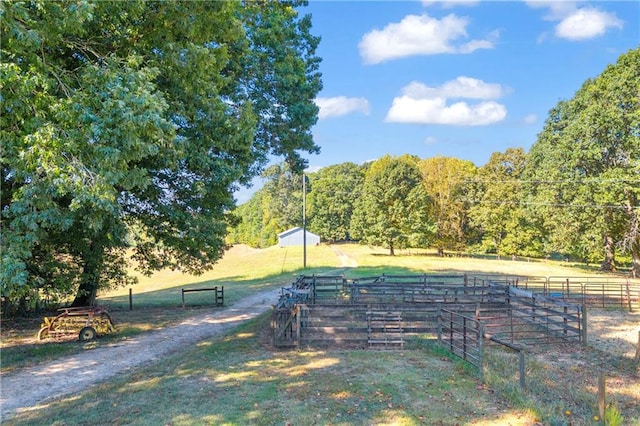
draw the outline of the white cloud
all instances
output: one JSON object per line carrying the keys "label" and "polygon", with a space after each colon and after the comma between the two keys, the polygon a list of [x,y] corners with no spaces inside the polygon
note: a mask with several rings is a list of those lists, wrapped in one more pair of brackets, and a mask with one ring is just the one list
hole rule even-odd
{"label": "white cloud", "polygon": [[303,171],[306,173],[315,173],[322,169],[325,166],[309,166]]}
{"label": "white cloud", "polygon": [[[589,39],[603,35],[608,30],[612,28],[622,28],[624,24],[615,14],[602,11],[592,7],[586,7],[578,8],[576,2],[570,1],[541,1],[530,0],[525,2],[532,8],[548,8],[549,12],[543,19],[553,21],[560,21],[555,28],[555,36],[573,41],[577,41]],[[538,41],[541,42],[547,37],[545,33],[543,37],[539,37]]]}
{"label": "white cloud", "polygon": [[[408,15],[398,23],[391,23],[381,30],[373,30],[363,36],[359,44],[360,54],[366,64],[375,64],[395,59],[417,55],[429,55],[447,53],[470,53],[481,48],[493,48],[494,44],[493,39],[479,40],[472,40],[468,42],[456,45],[452,43],[459,39],[467,39],[466,27],[468,22],[466,18],[450,14],[441,19],[432,18],[426,14],[421,15]],[[497,33],[493,32],[490,38],[496,37]]]}
{"label": "white cloud", "polygon": [[402,94],[415,98],[433,98],[437,97],[452,98],[483,99],[496,99],[501,97],[506,93],[501,85],[493,83],[487,83],[481,80],[465,76],[461,76],[453,80],[446,82],[438,87],[431,87],[419,82],[412,82],[402,89]]}
{"label": "white cloud", "polygon": [[322,119],[347,115],[354,112],[360,112],[365,115],[369,115],[369,103],[367,99],[363,98],[350,98],[343,96],[339,96],[340,97],[324,98],[320,97],[315,99],[316,105],[320,108],[319,115],[319,119]]}
{"label": "white cloud", "polygon": [[591,8],[584,8],[576,11],[562,20],[556,27],[555,33],[558,37],[573,40],[581,40],[588,39],[603,35],[609,28],[623,28],[623,22],[614,15]]}
{"label": "white cloud", "polygon": [[548,8],[548,14],[544,18],[545,20],[554,21],[560,20],[573,13],[576,9],[576,2],[572,1],[550,0],[526,0],[525,3],[532,8]]}
{"label": "white cloud", "polygon": [[536,114],[530,114],[526,116],[525,116],[523,120],[524,123],[528,125],[534,124],[537,122],[538,118]]}
{"label": "white cloud", "polygon": [[[464,126],[475,126],[492,124],[503,120],[507,114],[506,107],[494,101],[486,101],[487,99],[495,99],[504,95],[505,90],[498,84],[487,83],[470,77],[460,77],[456,79],[445,83],[438,87],[430,87],[418,82],[413,82],[403,88],[401,96],[394,99],[385,119],[386,122],[422,124],[434,124]],[[475,104],[460,101],[449,104],[449,100],[458,98],[473,99],[486,100]]]}

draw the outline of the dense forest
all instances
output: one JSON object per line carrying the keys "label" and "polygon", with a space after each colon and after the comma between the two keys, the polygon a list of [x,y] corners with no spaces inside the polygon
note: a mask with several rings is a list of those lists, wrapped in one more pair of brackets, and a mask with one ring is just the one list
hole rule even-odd
{"label": "dense forest", "polygon": [[[561,101],[551,110],[542,130],[528,152],[516,147],[492,154],[487,164],[477,168],[472,162],[450,157],[420,158],[407,155],[396,157],[387,156],[363,165],[344,163],[330,166],[306,175],[306,227],[327,242],[351,240],[387,248],[392,256],[397,248],[434,248],[441,254],[452,252],[492,253],[501,256],[522,256],[543,258],[558,256],[601,266],[603,270],[614,271],[623,263],[630,263],[633,276],[640,274],[640,48],[623,55],[596,78],[586,81],[571,99]],[[263,175],[266,184],[235,212],[242,220],[230,233],[229,242],[262,247],[276,244],[278,233],[294,226],[302,226],[303,175],[281,164],[272,166]]]}

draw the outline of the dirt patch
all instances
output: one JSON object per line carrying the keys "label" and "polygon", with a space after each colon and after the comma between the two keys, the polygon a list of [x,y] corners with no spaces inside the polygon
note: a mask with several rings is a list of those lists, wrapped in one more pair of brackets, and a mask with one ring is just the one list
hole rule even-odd
{"label": "dirt patch", "polygon": [[631,313],[623,311],[592,309],[588,311],[587,346],[571,344],[553,346],[532,352],[535,359],[548,367],[547,375],[554,378],[553,383],[547,383],[549,388],[556,388],[556,393],[567,399],[567,404],[571,403],[572,391],[576,389],[584,389],[592,395],[596,395],[598,391],[598,382],[601,376],[605,377],[607,402],[615,403],[625,419],[633,424],[640,419],[640,366],[635,360],[640,330],[640,312]]}
{"label": "dirt patch", "polygon": [[357,261],[341,250],[335,245],[331,245],[330,247],[334,252],[338,258],[340,262],[341,267],[345,267],[354,268],[358,266],[358,265]]}

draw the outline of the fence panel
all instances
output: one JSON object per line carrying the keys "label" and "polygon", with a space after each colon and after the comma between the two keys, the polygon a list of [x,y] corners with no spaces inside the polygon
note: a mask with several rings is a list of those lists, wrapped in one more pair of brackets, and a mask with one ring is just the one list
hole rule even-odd
{"label": "fence panel", "polygon": [[483,325],[481,322],[473,318],[465,316],[453,311],[445,309],[441,309],[438,319],[438,342],[452,353],[468,362],[478,368],[482,380],[482,364],[483,336],[484,336]]}

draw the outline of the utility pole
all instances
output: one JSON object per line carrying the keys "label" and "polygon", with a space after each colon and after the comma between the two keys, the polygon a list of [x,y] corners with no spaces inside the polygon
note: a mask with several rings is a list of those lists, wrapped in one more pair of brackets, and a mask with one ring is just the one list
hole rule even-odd
{"label": "utility pole", "polygon": [[303,268],[306,268],[306,178],[304,172],[302,173],[303,203],[302,219],[303,227]]}

